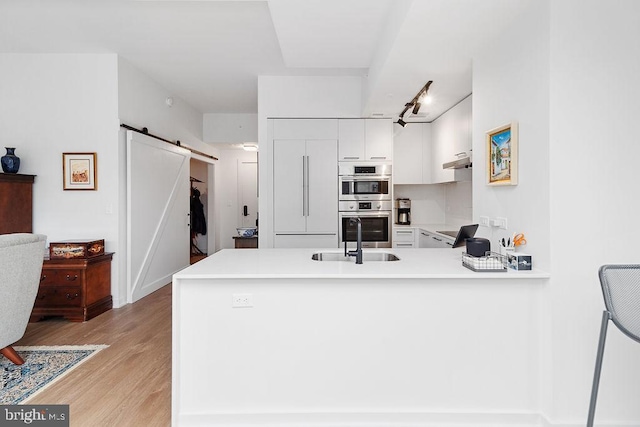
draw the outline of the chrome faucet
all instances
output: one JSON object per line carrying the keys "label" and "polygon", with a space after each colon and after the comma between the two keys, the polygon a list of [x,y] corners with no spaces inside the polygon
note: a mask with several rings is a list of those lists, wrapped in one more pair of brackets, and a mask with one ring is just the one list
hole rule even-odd
{"label": "chrome faucet", "polygon": [[362,241],[362,228],[361,219],[358,217],[350,217],[349,220],[349,225],[353,225],[356,224],[357,228],[357,247],[355,251],[351,251],[347,252],[347,242],[345,238],[345,255],[352,256],[356,256],[356,264],[363,264]]}

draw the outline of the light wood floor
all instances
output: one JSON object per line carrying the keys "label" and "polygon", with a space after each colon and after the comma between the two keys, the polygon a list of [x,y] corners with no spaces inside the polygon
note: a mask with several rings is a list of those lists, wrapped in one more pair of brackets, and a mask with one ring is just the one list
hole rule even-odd
{"label": "light wood floor", "polygon": [[110,345],[31,400],[28,404],[70,404],[70,425],[79,427],[90,426],[169,426],[171,422],[171,284],[133,304],[106,312],[84,323],[78,323],[52,319],[29,324],[26,334],[16,345],[63,345],[106,344]]}

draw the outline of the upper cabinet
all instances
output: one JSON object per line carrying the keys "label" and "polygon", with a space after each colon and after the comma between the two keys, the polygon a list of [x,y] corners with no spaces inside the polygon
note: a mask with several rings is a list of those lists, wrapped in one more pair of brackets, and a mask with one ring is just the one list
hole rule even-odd
{"label": "upper cabinet", "polygon": [[364,119],[338,119],[339,153],[338,157],[340,161],[353,161],[364,160],[365,144],[365,130]]}
{"label": "upper cabinet", "polygon": [[403,128],[399,129],[394,138],[394,163],[393,172],[394,184],[433,184],[451,182],[465,179],[465,174],[456,174],[454,169],[443,169],[442,164],[456,159],[456,153],[469,152],[472,147],[471,116],[471,95],[431,123],[409,123]]}
{"label": "upper cabinet", "polygon": [[468,96],[433,122],[432,123],[431,177],[431,183],[442,183],[455,181],[456,177],[454,169],[443,169],[442,164],[454,160],[457,153],[468,152],[472,149],[472,134],[471,130],[472,116],[472,97]]}
{"label": "upper cabinet", "polygon": [[339,161],[391,161],[393,157],[393,138],[392,123],[391,119],[338,119]]}
{"label": "upper cabinet", "polygon": [[275,119],[273,122],[273,139],[289,140],[302,139],[324,139],[326,140],[338,138],[338,119]]}
{"label": "upper cabinet", "polygon": [[398,133],[394,138],[394,157],[393,180],[393,184],[426,184],[431,183],[431,125],[428,123],[408,123],[406,127],[398,129]]}
{"label": "upper cabinet", "polygon": [[365,119],[365,160],[384,160],[391,161],[393,157],[393,125],[391,119]]}

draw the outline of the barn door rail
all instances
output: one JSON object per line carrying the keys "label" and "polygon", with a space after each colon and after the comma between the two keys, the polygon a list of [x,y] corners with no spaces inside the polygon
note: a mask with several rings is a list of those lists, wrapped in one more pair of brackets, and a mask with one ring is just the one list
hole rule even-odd
{"label": "barn door rail", "polygon": [[162,141],[188,150],[194,153],[214,160],[218,160],[218,158],[200,151],[187,146],[183,146],[179,140],[174,142],[152,134],[148,132],[148,129],[144,126],[141,130],[123,123],[120,126],[125,129],[140,133]]}

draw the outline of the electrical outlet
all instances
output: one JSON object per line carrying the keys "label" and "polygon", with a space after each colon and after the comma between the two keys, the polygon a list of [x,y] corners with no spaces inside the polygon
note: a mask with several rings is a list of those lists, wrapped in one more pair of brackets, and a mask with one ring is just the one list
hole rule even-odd
{"label": "electrical outlet", "polygon": [[481,226],[488,227],[489,227],[489,217],[487,216],[480,216],[479,218],[479,222]]}
{"label": "electrical outlet", "polygon": [[246,308],[253,307],[253,295],[248,293],[241,294],[232,294],[232,308]]}
{"label": "electrical outlet", "polygon": [[496,219],[498,223],[498,227],[501,229],[505,229],[505,231],[508,227],[507,226],[507,219],[505,218],[498,217]]}

